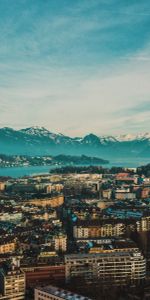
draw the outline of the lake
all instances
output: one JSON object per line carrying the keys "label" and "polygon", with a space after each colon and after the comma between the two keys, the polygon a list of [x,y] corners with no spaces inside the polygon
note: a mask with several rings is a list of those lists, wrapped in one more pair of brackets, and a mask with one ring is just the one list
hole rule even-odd
{"label": "lake", "polygon": [[[49,173],[50,169],[56,168],[56,166],[28,166],[26,167],[18,167],[0,168],[0,176],[10,176],[16,178],[21,177],[27,175],[47,174]],[[139,166],[147,164],[150,162],[148,158],[144,159],[143,158],[141,159],[132,159],[131,161],[123,159],[122,161],[117,160],[109,163],[110,164],[102,165],[105,167],[109,167],[111,168],[112,166],[121,167],[126,167],[135,168]]]}

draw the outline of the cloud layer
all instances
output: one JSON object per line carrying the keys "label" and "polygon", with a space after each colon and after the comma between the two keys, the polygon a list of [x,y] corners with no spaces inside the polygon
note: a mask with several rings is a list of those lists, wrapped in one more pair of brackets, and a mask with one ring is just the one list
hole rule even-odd
{"label": "cloud layer", "polygon": [[0,7],[0,122],[1,126],[11,126],[17,128],[35,125],[45,126],[50,130],[72,135],[81,135],[91,132],[102,134],[149,131],[150,105],[150,91],[149,81],[150,75],[150,8],[148,0],[139,1],[97,0],[45,0],[14,0],[12,7],[9,0],[0,0]]}

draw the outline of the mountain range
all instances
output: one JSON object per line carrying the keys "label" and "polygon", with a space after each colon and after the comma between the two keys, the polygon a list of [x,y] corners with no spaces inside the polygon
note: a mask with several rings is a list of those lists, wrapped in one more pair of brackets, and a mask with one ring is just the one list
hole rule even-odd
{"label": "mountain range", "polygon": [[146,133],[137,135],[129,135],[131,134],[116,136],[98,136],[91,133],[83,137],[77,137],[73,138],[62,134],[56,134],[51,132],[43,127],[34,126],[28,128],[17,130],[11,128],[5,127],[0,129],[0,153],[11,155],[57,155],[61,154],[70,155],[87,155],[101,157],[107,159],[128,157],[132,158],[139,157],[143,157],[150,158],[150,133]]}

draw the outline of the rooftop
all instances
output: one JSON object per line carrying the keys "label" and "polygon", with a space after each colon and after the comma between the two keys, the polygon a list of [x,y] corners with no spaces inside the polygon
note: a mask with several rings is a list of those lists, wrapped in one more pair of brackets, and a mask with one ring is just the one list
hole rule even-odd
{"label": "rooftop", "polygon": [[88,258],[86,259],[90,258],[93,259],[106,257],[106,258],[110,259],[116,257],[142,257],[141,251],[140,253],[139,250],[135,249],[131,250],[133,251],[123,251],[123,250],[119,252],[105,253],[92,253],[94,254],[88,253],[89,254],[85,253],[71,254],[69,254],[65,255],[65,260],[68,259],[77,259]]}
{"label": "rooftop", "polygon": [[65,289],[61,289],[57,287],[56,287],[49,285],[51,286],[37,288],[36,290],[44,292],[48,294],[53,295],[59,297],[61,298],[59,299],[74,300],[92,300],[92,299],[87,297],[76,294],[69,291],[63,290]]}

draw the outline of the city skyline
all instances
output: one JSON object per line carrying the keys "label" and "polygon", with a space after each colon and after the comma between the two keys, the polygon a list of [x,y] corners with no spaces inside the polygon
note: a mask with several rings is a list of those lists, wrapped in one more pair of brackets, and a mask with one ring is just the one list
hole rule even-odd
{"label": "city skyline", "polygon": [[150,10],[148,1],[129,1],[105,0],[75,1],[65,0],[45,1],[39,0],[35,1],[31,0],[13,1],[12,7],[9,0],[1,0],[0,5],[0,36],[1,40],[0,53],[0,65],[1,69],[0,80],[0,92],[1,96],[0,107],[0,127],[8,126],[18,129],[33,126],[43,126],[54,132],[59,132],[72,136],[82,136],[90,132],[100,135],[144,132],[149,131],[150,105],[149,97],[150,93],[149,79],[150,75]]}

